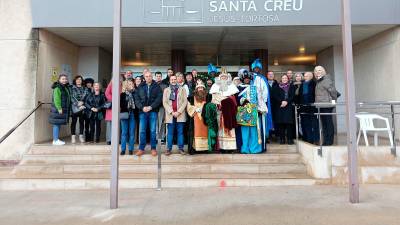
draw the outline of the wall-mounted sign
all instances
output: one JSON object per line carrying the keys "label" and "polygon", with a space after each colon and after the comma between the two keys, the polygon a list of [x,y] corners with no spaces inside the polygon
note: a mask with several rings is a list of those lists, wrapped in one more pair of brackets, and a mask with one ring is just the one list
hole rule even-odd
{"label": "wall-mounted sign", "polygon": [[[122,0],[122,27],[190,27],[227,26],[275,26],[320,25],[341,25],[341,0]],[[113,27],[113,0],[36,0],[31,0],[33,28],[48,27]],[[351,0],[352,23],[356,25],[393,24],[400,24],[400,0]]]}
{"label": "wall-mounted sign", "polygon": [[266,24],[279,22],[280,16],[284,16],[283,14],[293,13],[302,11],[305,0],[210,0],[206,1],[196,0],[157,0],[153,1],[143,0],[144,8],[144,18],[146,23],[157,24],[209,24],[228,23],[233,24],[237,23],[241,24],[252,23],[257,23]]}

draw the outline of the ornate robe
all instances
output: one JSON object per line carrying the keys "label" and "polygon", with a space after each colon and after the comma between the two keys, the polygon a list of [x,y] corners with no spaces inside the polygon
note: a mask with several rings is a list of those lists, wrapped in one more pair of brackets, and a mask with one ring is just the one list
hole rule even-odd
{"label": "ornate robe", "polygon": [[242,85],[243,89],[238,96],[243,109],[238,115],[238,121],[242,122],[241,132],[242,136],[242,141],[241,152],[245,154],[254,154],[262,152],[262,143],[261,122],[258,118],[258,112],[267,112],[267,107],[263,98],[262,93],[257,86],[252,84],[250,85]]}
{"label": "ornate robe", "polygon": [[193,128],[192,126],[193,132],[192,136],[193,134],[192,144],[192,148],[196,151],[205,151],[209,150],[208,141],[208,129],[204,122],[204,118],[202,117],[202,113],[204,106],[206,103],[206,101],[200,102],[198,102],[195,97],[192,104],[189,103],[187,107],[187,111],[190,117],[193,118]]}
{"label": "ornate robe", "polygon": [[221,91],[220,86],[216,83],[210,88],[210,93],[212,96],[212,102],[218,106],[217,114],[218,130],[217,145],[217,149],[222,150],[237,150],[236,140],[235,127],[231,126],[232,118],[235,118],[237,110],[237,105],[236,100],[234,95],[239,92],[236,86],[233,84],[228,85],[227,91]]}

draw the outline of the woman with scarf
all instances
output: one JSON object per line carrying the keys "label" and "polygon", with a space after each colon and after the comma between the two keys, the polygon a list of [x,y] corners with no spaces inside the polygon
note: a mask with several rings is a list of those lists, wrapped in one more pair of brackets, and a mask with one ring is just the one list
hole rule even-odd
{"label": "woman with scarf", "polygon": [[289,83],[289,79],[287,75],[283,75],[281,79],[281,83],[273,89],[273,93],[272,97],[276,103],[274,106],[274,110],[276,113],[275,122],[278,127],[278,133],[280,137],[280,144],[293,144],[293,140],[294,114],[294,106],[292,105],[294,100],[295,90],[294,86]]}
{"label": "woman with scarf", "polygon": [[127,142],[128,144],[129,155],[133,155],[135,139],[135,111],[134,90],[135,92],[134,83],[134,79],[128,78],[126,84],[125,91],[121,93],[120,98],[120,109],[121,131],[121,155],[125,155]]}

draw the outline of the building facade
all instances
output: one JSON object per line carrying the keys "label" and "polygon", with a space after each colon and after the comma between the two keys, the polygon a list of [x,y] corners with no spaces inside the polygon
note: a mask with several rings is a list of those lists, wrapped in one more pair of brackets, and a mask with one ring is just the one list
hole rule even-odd
{"label": "building facade", "polygon": [[[124,0],[122,8],[122,70],[131,69],[138,73],[148,66],[153,72],[160,70],[165,73],[168,67],[184,72],[195,68],[203,73],[208,62],[227,67],[232,72],[247,66],[256,57],[262,58],[265,67],[282,75],[288,68],[301,72],[311,70],[316,64],[324,66],[334,79],[344,101],[344,80],[341,39],[340,0],[163,0]],[[51,102],[51,84],[60,73],[66,73],[71,78],[78,74],[95,79],[105,86],[111,78],[112,58],[112,0],[71,0],[65,1],[43,0],[0,0],[0,107],[0,135],[4,134],[36,106],[38,101]],[[400,100],[400,90],[396,88],[398,68],[400,61],[400,1],[396,0],[351,0],[352,13],[356,93],[357,101],[385,101]],[[18,160],[31,144],[45,142],[51,140],[51,128],[47,121],[48,107],[44,106],[10,136],[0,147],[0,160]],[[345,118],[338,116],[337,121],[337,132],[345,132]],[[69,133],[65,126],[64,135]],[[338,111],[345,110],[339,107]]]}

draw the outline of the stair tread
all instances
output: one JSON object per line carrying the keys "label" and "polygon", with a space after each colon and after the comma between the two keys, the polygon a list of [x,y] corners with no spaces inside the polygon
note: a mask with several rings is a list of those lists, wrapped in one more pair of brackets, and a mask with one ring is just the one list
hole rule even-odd
{"label": "stair tread", "polygon": [[[162,179],[313,179],[306,174],[277,173],[275,174],[253,174],[239,173],[237,174],[225,173],[167,173],[162,173]],[[88,174],[84,173],[82,174],[61,174],[63,175],[45,174],[28,175],[20,174],[11,174],[7,177],[3,176],[2,178],[25,179],[109,179],[110,177],[109,173]],[[142,173],[136,174],[124,174],[120,174],[120,179],[157,179],[157,174]]]}

